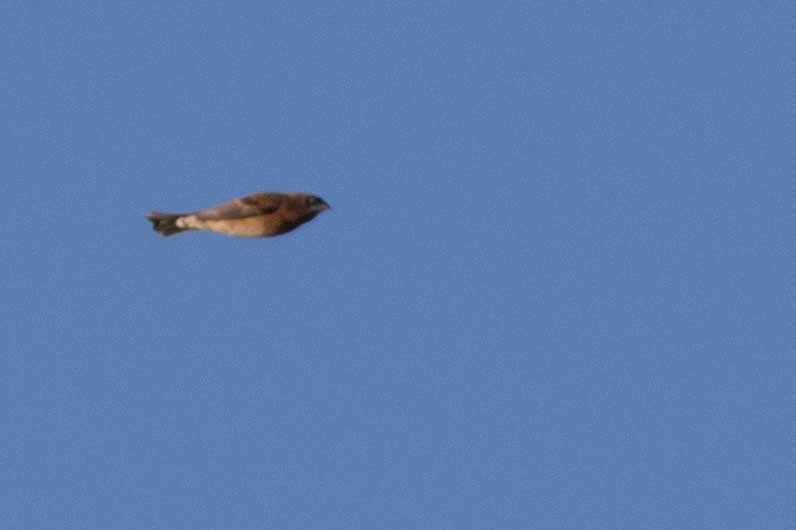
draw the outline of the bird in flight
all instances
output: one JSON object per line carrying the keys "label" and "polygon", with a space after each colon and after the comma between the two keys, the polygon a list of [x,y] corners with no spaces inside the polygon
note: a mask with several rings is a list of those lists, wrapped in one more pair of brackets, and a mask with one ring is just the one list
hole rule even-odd
{"label": "bird in flight", "polygon": [[301,194],[273,193],[257,193],[203,210],[185,214],[175,214],[152,212],[146,218],[153,223],[153,229],[164,237],[192,230],[204,230],[237,237],[269,237],[284,234],[311,220],[322,211],[329,209],[329,205],[317,196]]}

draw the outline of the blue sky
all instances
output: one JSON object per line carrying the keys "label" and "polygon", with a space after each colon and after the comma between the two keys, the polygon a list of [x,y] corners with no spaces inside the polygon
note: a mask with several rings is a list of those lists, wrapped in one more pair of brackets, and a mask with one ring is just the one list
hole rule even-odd
{"label": "blue sky", "polygon": [[[0,190],[2,319],[0,323],[0,518],[10,527],[464,528],[483,527],[793,527],[796,523],[794,235],[794,7],[790,2],[672,2],[245,3],[16,3],[5,7],[0,24]],[[314,221],[279,239],[241,240],[201,232],[160,239],[144,219],[149,210],[190,211],[259,191],[295,191],[317,193],[333,206]]]}

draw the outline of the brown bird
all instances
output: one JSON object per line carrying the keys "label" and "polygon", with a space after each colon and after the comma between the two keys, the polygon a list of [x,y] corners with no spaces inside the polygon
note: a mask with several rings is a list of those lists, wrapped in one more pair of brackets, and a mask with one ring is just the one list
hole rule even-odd
{"label": "brown bird", "polygon": [[272,193],[260,193],[241,198],[207,209],[187,214],[173,214],[152,212],[146,218],[153,223],[153,229],[164,237],[192,230],[204,230],[237,237],[269,237],[286,233],[311,220],[319,213],[329,208],[328,204],[317,196],[298,194]]}

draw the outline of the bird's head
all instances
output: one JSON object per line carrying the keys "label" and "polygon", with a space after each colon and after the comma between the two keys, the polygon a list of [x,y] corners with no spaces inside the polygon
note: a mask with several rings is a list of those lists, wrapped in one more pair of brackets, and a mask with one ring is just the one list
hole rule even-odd
{"label": "bird's head", "polygon": [[330,208],[330,206],[322,199],[320,197],[308,195],[304,198],[307,209],[311,211],[316,214],[321,212]]}

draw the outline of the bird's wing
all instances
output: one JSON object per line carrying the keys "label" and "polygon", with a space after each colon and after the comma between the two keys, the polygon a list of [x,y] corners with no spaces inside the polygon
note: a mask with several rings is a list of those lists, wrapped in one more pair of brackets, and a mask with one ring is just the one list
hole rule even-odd
{"label": "bird's wing", "polygon": [[272,213],[278,209],[283,199],[283,195],[271,193],[261,193],[241,198],[204,210],[195,213],[196,217],[201,220],[239,219],[259,215]]}

